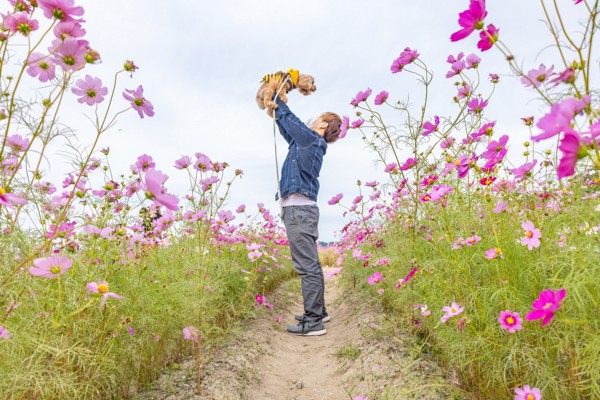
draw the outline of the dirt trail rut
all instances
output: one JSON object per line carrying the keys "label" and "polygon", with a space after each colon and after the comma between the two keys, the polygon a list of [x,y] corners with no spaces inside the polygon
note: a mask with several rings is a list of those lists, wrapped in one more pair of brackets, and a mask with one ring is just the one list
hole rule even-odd
{"label": "dirt trail rut", "polygon": [[169,399],[229,400],[349,400],[361,395],[373,400],[398,399],[467,399],[449,381],[435,363],[421,359],[414,351],[406,348],[402,337],[397,333],[392,337],[381,328],[381,317],[354,296],[345,295],[335,277],[326,281],[325,298],[331,321],[325,324],[328,333],[322,336],[310,337],[295,336],[285,332],[285,326],[294,322],[293,315],[302,313],[302,299],[297,282],[288,283],[267,298],[275,307],[275,311],[283,316],[281,323],[275,323],[274,315],[267,313],[246,325],[243,334],[230,342],[205,366],[201,394],[197,395],[195,389],[195,363],[192,359],[176,370],[165,374],[155,383],[155,389],[138,395],[135,400]]}

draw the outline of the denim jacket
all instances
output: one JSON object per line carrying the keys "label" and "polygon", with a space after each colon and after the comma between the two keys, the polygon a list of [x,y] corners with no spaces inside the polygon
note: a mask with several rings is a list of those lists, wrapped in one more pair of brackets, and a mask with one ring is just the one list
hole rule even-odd
{"label": "denim jacket", "polygon": [[292,193],[298,193],[316,201],[319,189],[319,183],[318,178],[327,146],[325,139],[309,128],[295,116],[284,102],[277,98],[276,102],[278,107],[275,111],[277,125],[281,134],[289,144],[288,153],[283,165],[280,182],[280,191],[283,198]]}

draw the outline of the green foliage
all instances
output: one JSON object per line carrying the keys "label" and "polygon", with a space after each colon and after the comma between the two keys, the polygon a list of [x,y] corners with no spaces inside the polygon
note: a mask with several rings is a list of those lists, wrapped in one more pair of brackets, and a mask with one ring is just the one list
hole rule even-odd
{"label": "green foliage", "polygon": [[[204,359],[210,356],[211,349],[224,343],[225,337],[240,319],[251,317],[256,309],[254,295],[288,277],[291,267],[272,271],[267,279],[241,273],[241,269],[254,270],[242,245],[227,249],[213,248],[208,253],[200,252],[197,239],[189,236],[171,245],[148,250],[138,263],[126,265],[109,256],[91,264],[81,257],[76,259],[74,266],[69,272],[55,279],[32,277],[25,269],[7,285],[0,296],[0,306],[5,309],[12,304],[17,304],[2,324],[12,333],[12,339],[0,341],[0,392],[11,398],[122,398],[146,385],[158,376],[163,366],[178,362],[194,353],[195,343],[183,340],[182,327],[193,326],[199,328]],[[105,280],[110,284],[109,290],[123,296],[123,301],[109,297],[104,308],[100,307],[101,298],[84,290],[86,283]],[[117,249],[108,247],[106,254],[115,254]],[[7,253],[11,246],[7,244],[2,253]]]}
{"label": "green foliage", "polygon": [[[462,386],[478,399],[510,398],[514,395],[513,388],[526,384],[540,388],[545,399],[591,399],[600,397],[600,291],[598,255],[600,251],[600,243],[598,202],[579,192],[574,184],[567,200],[561,202],[561,213],[552,211],[534,195],[523,195],[515,204],[538,204],[498,214],[494,213],[484,193],[480,192],[470,199],[472,207],[468,208],[460,196],[451,196],[446,206],[430,204],[425,210],[428,216],[414,225],[397,220],[389,224],[383,237],[384,247],[373,247],[374,239],[362,249],[363,254],[372,251],[371,260],[381,257],[391,258],[388,266],[364,267],[362,260],[347,263],[343,276],[346,282],[358,287],[379,301],[389,319],[405,326],[420,339],[422,344],[432,348],[434,356],[450,370],[457,371]],[[525,317],[541,290],[566,288],[566,297],[552,322],[542,328],[539,321],[526,321]],[[541,246],[530,251],[519,242],[524,233],[521,224],[530,219],[542,233]],[[500,312],[507,309],[519,313],[523,319],[523,329],[513,334],[501,329],[498,319]],[[441,323],[442,308],[454,301],[465,307],[465,312]],[[453,250],[453,244],[459,237],[477,235],[482,238],[480,242]],[[419,266],[416,275],[397,291],[395,286],[415,265]],[[486,259],[484,252],[491,248],[501,248],[504,258]],[[373,286],[367,284],[367,279],[377,270],[384,276],[383,282]],[[431,313],[428,317],[421,315],[421,309],[414,309],[414,304],[426,304]],[[386,289],[382,295],[376,292],[381,288]]]}

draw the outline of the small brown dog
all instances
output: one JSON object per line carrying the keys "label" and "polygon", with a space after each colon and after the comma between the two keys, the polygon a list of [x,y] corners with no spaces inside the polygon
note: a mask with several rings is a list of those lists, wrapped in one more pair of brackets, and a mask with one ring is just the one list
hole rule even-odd
{"label": "small brown dog", "polygon": [[291,69],[287,72],[280,71],[272,74],[265,75],[262,80],[258,91],[256,95],[256,100],[260,109],[267,109],[268,116],[273,116],[273,111],[277,108],[277,104],[273,100],[274,94],[284,85],[279,93],[279,97],[283,102],[287,103],[287,98],[286,94],[291,90],[296,89],[304,95],[308,95],[317,90],[313,77],[309,75],[300,74],[298,70]]}

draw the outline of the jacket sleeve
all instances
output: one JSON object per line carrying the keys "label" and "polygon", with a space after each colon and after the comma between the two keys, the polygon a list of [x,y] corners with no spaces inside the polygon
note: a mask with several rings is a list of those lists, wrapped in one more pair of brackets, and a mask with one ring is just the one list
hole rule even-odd
{"label": "jacket sleeve", "polygon": [[317,133],[308,128],[299,118],[297,118],[285,103],[278,98],[276,100],[278,107],[275,111],[277,122],[280,132],[287,142],[291,144],[292,141],[297,143],[299,146],[303,147],[307,146],[317,138]]}

